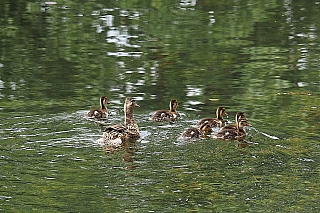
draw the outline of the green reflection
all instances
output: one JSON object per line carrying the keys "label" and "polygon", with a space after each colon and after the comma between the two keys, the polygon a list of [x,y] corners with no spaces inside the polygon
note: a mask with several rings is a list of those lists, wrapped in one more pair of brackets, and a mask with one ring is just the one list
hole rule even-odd
{"label": "green reflection", "polygon": [[[0,100],[1,178],[0,209],[6,212],[36,211],[61,212],[148,212],[188,212],[192,211],[207,212],[269,212],[318,211],[319,171],[318,141],[319,133],[319,27],[318,16],[319,4],[315,1],[209,1],[58,1],[54,4],[46,5],[31,1],[16,1],[2,0],[0,4]],[[97,105],[100,95],[107,95],[111,103],[108,107],[113,114],[108,123],[119,123],[123,121],[122,105],[125,96],[135,96],[141,107],[135,114],[142,133],[142,138],[125,149],[112,154],[106,153],[95,142],[101,135],[101,127],[82,119],[84,112]],[[256,130],[249,130],[248,144],[209,140],[181,144],[176,140],[182,131],[204,117],[212,116],[219,105],[225,106],[232,122],[236,112],[244,111]],[[175,124],[154,124],[149,120],[151,113],[158,109],[166,109],[171,98],[176,98],[179,102],[178,110],[183,117]],[[265,134],[279,138],[275,140]]]}

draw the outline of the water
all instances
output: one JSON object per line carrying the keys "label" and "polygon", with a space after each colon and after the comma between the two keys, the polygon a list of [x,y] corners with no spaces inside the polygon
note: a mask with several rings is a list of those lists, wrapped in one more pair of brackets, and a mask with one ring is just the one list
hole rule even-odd
{"label": "water", "polygon": [[[1,38],[0,47],[0,161],[1,166],[0,185],[0,210],[6,212],[127,212],[186,212],[190,211],[211,212],[319,212],[319,107],[319,38],[318,21],[319,3],[315,1],[252,2],[248,1],[217,3],[213,1],[149,2],[111,1],[107,3],[95,1],[83,2],[71,1],[45,5],[29,1],[0,1]],[[101,137],[103,127],[84,118],[85,112],[97,106],[101,95],[107,95],[111,103],[107,106],[112,115],[106,124],[123,122],[123,102],[126,96],[133,96],[141,107],[134,110],[141,133],[141,139],[126,145],[123,150],[110,153],[96,141]],[[244,111],[252,127],[247,129],[248,135],[245,143],[207,139],[192,141],[182,141],[178,139],[181,133],[201,118],[214,116],[217,106],[224,106],[229,114],[228,121],[233,123],[236,112]],[[175,124],[154,123],[149,119],[156,109],[167,109],[171,98],[178,99],[180,118]]]}

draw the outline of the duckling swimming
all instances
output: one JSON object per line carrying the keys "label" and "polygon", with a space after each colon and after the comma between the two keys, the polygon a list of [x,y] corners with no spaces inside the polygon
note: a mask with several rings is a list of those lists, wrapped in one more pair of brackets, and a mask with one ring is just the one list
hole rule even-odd
{"label": "duckling swimming", "polygon": [[208,123],[204,123],[199,127],[191,127],[185,130],[182,134],[180,138],[183,139],[194,139],[206,136],[206,134],[212,132],[212,128],[211,127]]}
{"label": "duckling swimming", "polygon": [[178,116],[178,112],[176,110],[178,106],[178,104],[177,100],[173,99],[172,99],[169,104],[170,110],[159,110],[155,112],[152,116],[152,120],[157,122],[162,121],[167,121],[171,122],[175,121]]}
{"label": "duckling swimming", "polygon": [[222,129],[236,129],[236,125],[238,121],[243,120],[247,120],[247,119],[244,114],[244,112],[237,112],[235,118],[235,123],[233,124],[228,124],[228,125],[223,127]]}
{"label": "duckling swimming", "polygon": [[106,104],[109,104],[108,100],[106,96],[102,96],[100,99],[100,109],[91,109],[88,113],[87,111],[86,117],[88,118],[103,119],[107,119],[108,117],[108,110],[106,106]]}
{"label": "duckling swimming", "polygon": [[196,125],[196,126],[200,126],[205,123],[211,124],[209,125],[212,127],[220,127],[224,126],[225,122],[223,118],[223,116],[228,116],[224,107],[219,106],[216,111],[216,118],[204,118],[199,121]]}
{"label": "duckling swimming", "polygon": [[213,136],[213,138],[217,139],[230,140],[234,140],[243,141],[247,135],[245,130],[244,129],[245,126],[251,126],[248,122],[248,120],[246,119],[240,119],[242,120],[238,120],[236,124],[236,128],[230,127],[229,125],[222,128],[218,133]]}
{"label": "duckling swimming", "polygon": [[102,139],[105,145],[117,147],[123,145],[121,144],[127,140],[136,139],[140,138],[140,134],[138,125],[134,119],[133,114],[135,106],[136,107],[140,107],[135,101],[132,97],[127,97],[124,104],[125,120],[124,124],[117,124],[111,125],[106,127],[103,134]]}

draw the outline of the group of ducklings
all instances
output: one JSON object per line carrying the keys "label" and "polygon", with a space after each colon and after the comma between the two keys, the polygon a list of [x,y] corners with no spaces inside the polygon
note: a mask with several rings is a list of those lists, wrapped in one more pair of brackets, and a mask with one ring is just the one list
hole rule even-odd
{"label": "group of ducklings", "polygon": [[[225,125],[225,121],[222,117],[228,115],[224,107],[218,106],[216,113],[216,118],[204,118],[197,122],[195,126],[188,128],[182,133],[180,138],[185,139],[194,139],[204,137],[206,137],[212,133],[214,129],[220,128],[217,133],[212,136],[212,138],[226,140],[235,140],[242,141],[246,136],[245,126],[251,126],[248,121],[243,112],[238,112],[235,117],[235,124],[231,124]],[[101,140],[105,144],[112,146],[120,146],[124,141],[138,139],[140,136],[139,128],[133,116],[134,108],[139,106],[132,97],[126,97],[124,104],[124,108],[125,122],[122,124],[113,124],[105,127]],[[169,110],[158,110],[152,115],[151,119],[156,122],[166,121],[167,122],[174,122],[180,114],[177,111],[178,103],[176,99],[171,99],[169,106]],[[102,96],[100,99],[100,109],[93,109],[86,113],[86,117],[92,119],[108,119],[108,110],[106,106],[109,102],[107,96]]]}
{"label": "group of ducklings", "polygon": [[211,137],[215,139],[230,140],[234,140],[243,141],[247,135],[244,126],[251,126],[248,121],[243,112],[237,112],[235,119],[235,124],[231,124],[225,125],[225,122],[223,118],[224,115],[227,116],[227,114],[224,107],[218,107],[216,112],[217,116],[216,118],[206,118],[202,119],[197,123],[195,127],[191,127],[185,130],[182,134],[181,138],[186,139],[198,138],[202,137],[206,137],[213,132],[213,129],[218,128],[218,132]]}

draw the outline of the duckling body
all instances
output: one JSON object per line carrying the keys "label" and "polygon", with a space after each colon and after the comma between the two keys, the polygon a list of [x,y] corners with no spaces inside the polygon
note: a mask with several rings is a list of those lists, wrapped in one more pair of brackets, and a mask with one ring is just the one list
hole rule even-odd
{"label": "duckling body", "polygon": [[211,126],[209,124],[205,123],[198,128],[196,127],[191,127],[187,129],[182,133],[181,138],[184,139],[196,139],[205,136],[208,132],[212,132]]}
{"label": "duckling body", "polygon": [[86,116],[89,118],[100,119],[107,119],[108,117],[108,110],[106,106],[106,104],[109,104],[108,100],[106,96],[102,96],[100,99],[100,108],[98,109],[92,109],[88,112],[87,112]]}
{"label": "duckling body", "polygon": [[218,139],[227,140],[235,140],[242,141],[244,140],[246,136],[246,132],[243,127],[247,126],[251,126],[246,119],[243,119],[236,122],[236,128],[230,127],[229,125],[222,128],[218,133],[214,135],[214,138]]}
{"label": "duckling body", "polygon": [[130,97],[127,97],[124,104],[125,120],[124,124],[116,124],[108,126],[105,129],[102,138],[105,144],[111,146],[120,146],[123,142],[127,140],[136,139],[140,137],[140,133],[139,130],[138,125],[134,119],[133,116],[133,112],[135,107],[140,107],[139,105],[135,103],[134,99]]}
{"label": "duckling body", "polygon": [[178,106],[178,104],[177,100],[173,99],[172,99],[169,104],[170,110],[159,110],[155,112],[152,116],[152,120],[158,122],[163,121],[167,121],[171,122],[175,121],[178,116],[178,112],[176,110]]}
{"label": "duckling body", "polygon": [[223,116],[227,116],[228,115],[224,107],[219,106],[216,111],[216,118],[204,118],[199,121],[196,125],[196,126],[200,126],[205,123],[209,124],[212,127],[221,127],[225,125],[225,120],[224,122]]}
{"label": "duckling body", "polygon": [[223,127],[222,130],[231,129],[236,129],[237,127],[237,122],[241,120],[247,120],[247,119],[244,114],[244,112],[238,112],[235,117],[235,122],[234,124],[230,124]]}

